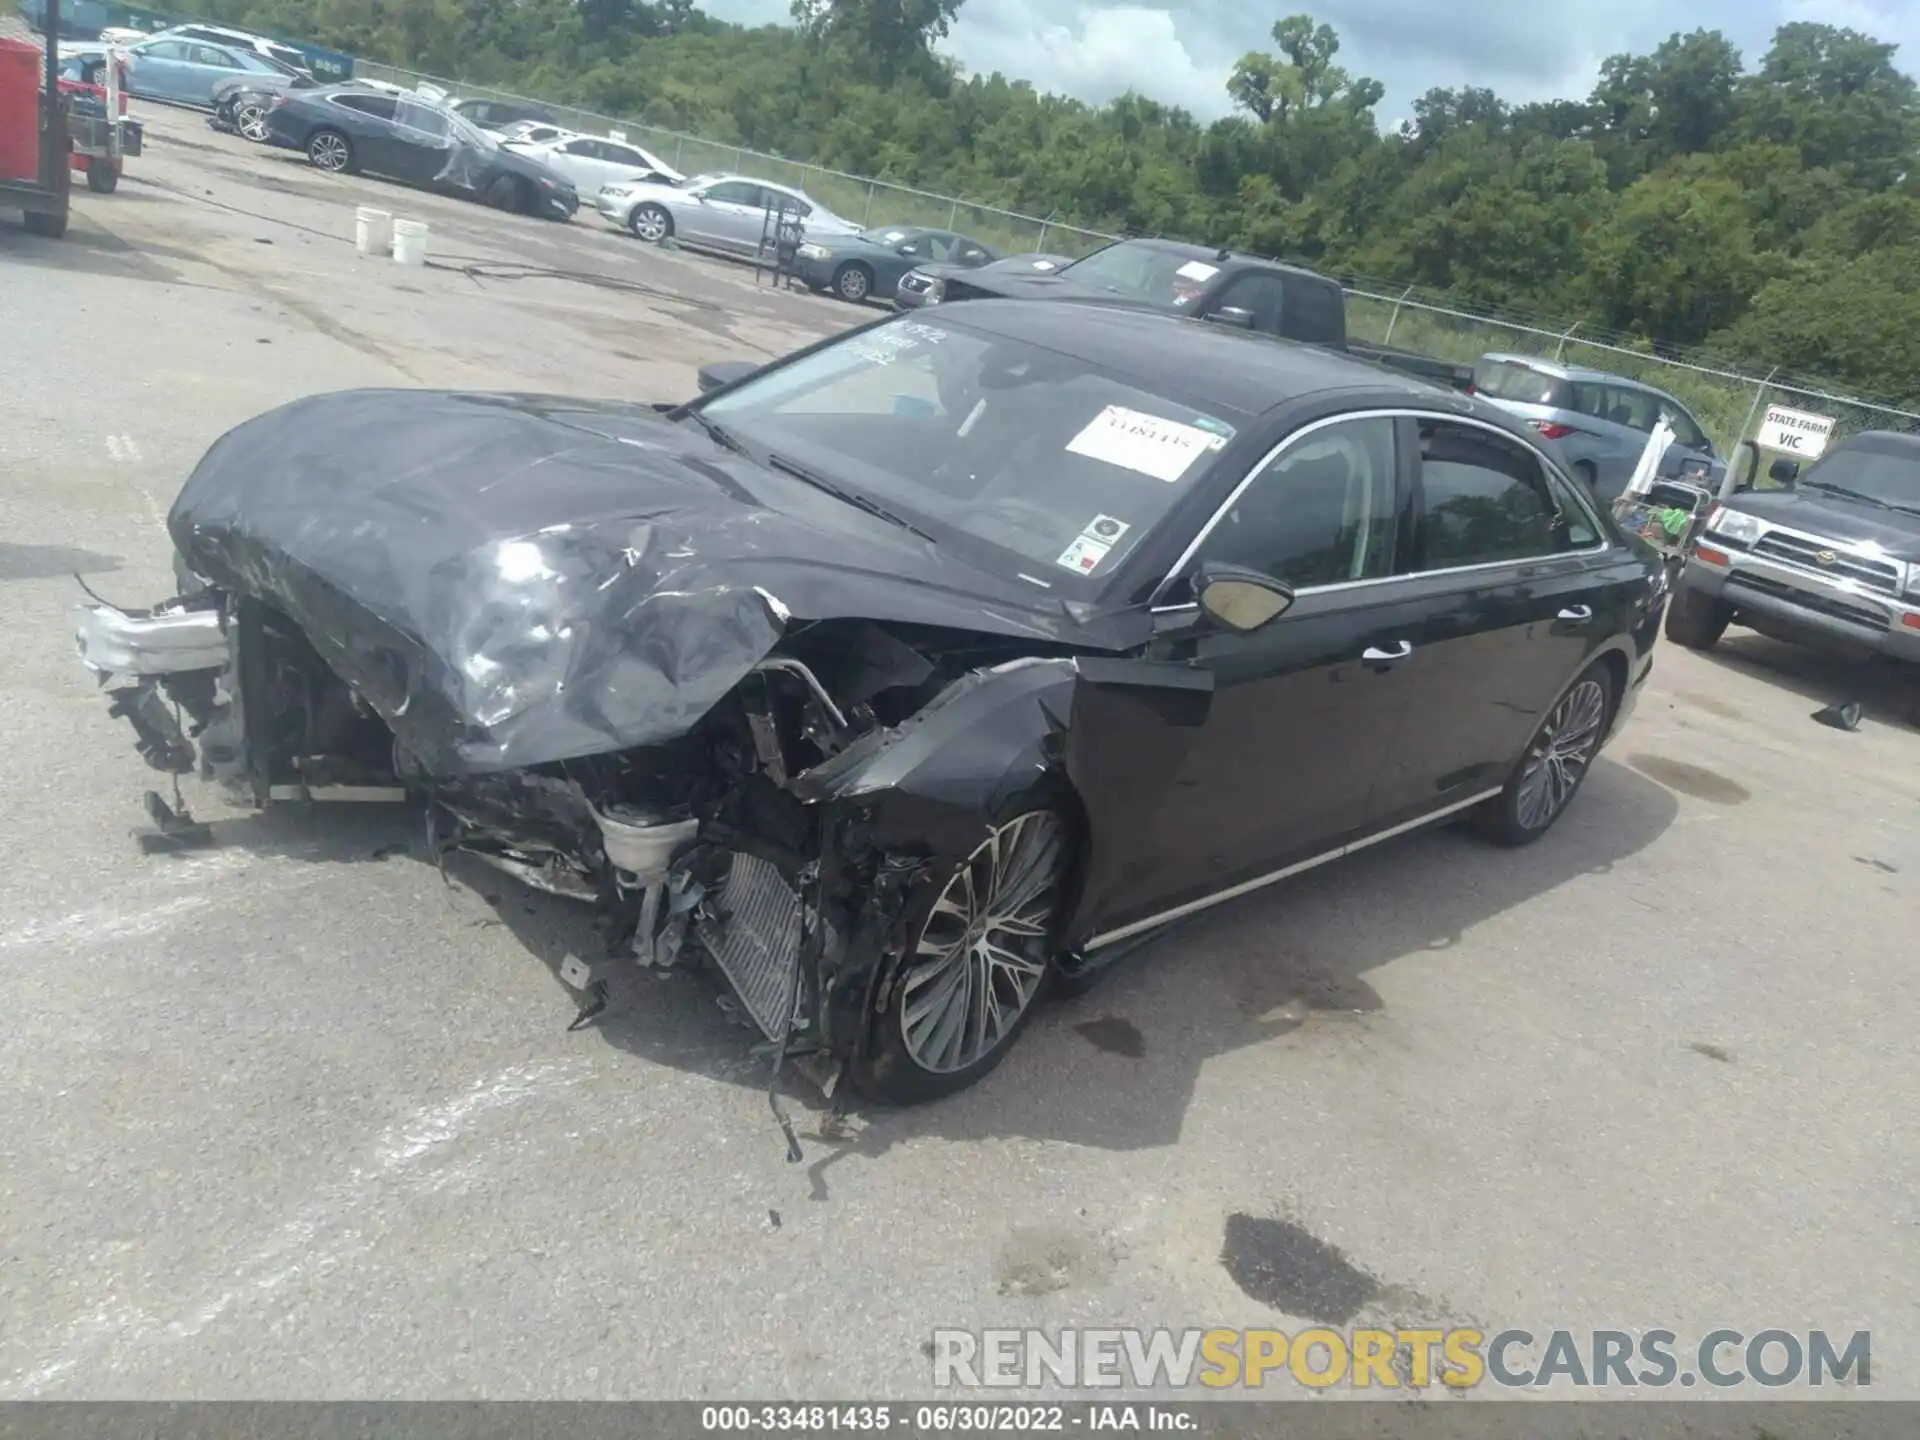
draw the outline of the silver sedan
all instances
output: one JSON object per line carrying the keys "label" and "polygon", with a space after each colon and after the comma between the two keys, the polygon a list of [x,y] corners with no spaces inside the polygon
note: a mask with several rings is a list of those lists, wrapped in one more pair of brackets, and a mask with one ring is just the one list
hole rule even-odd
{"label": "silver sedan", "polygon": [[759,254],[768,235],[769,213],[781,210],[797,215],[807,235],[858,234],[859,228],[797,189],[739,175],[704,175],[678,186],[641,182],[610,185],[599,192],[595,203],[603,218],[646,241],[657,243],[672,239],[687,247],[748,256]]}

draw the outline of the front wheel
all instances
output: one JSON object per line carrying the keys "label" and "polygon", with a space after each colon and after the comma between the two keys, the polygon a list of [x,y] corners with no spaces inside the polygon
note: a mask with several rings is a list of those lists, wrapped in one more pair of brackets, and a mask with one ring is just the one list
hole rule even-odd
{"label": "front wheel", "polygon": [[120,173],[105,159],[93,158],[89,162],[86,174],[88,189],[96,193],[112,193],[117,187]]}
{"label": "front wheel", "polygon": [[1503,790],[1475,814],[1476,828],[1489,840],[1505,847],[1518,847],[1538,839],[1560,818],[1585,780],[1605,736],[1617,699],[1612,672],[1604,661],[1587,668],[1556,703],[1539,726]]}
{"label": "front wheel", "polygon": [[865,265],[858,263],[851,263],[841,267],[833,276],[833,289],[840,298],[850,303],[862,303],[870,296],[873,284],[873,275]]}
{"label": "front wheel", "polygon": [[239,106],[233,113],[232,122],[235,129],[242,137],[254,143],[265,143],[269,137],[266,108],[257,101],[248,101]]}
{"label": "front wheel", "polygon": [[484,194],[484,202],[496,209],[519,213],[523,213],[531,208],[527,200],[520,182],[514,176],[500,175],[491,182]]}
{"label": "front wheel", "polygon": [[1709,650],[1721,639],[1732,618],[1733,608],[1724,601],[1682,586],[1670,597],[1664,623],[1664,635],[1673,643],[1698,651]]}
{"label": "front wheel", "polygon": [[636,237],[650,243],[659,243],[673,235],[674,227],[671,215],[661,206],[649,203],[637,207],[629,216],[629,228]]}
{"label": "front wheel", "polygon": [[890,992],[869,1044],[852,1069],[852,1082],[868,1098],[892,1104],[920,1103],[953,1094],[982,1078],[1004,1058],[1055,974],[1050,942],[1064,896],[1072,851],[1072,828],[1060,809],[1045,807],[1025,810],[995,826],[970,856],[956,865],[909,931],[915,937],[890,978]]}
{"label": "front wheel", "polygon": [[345,135],[333,130],[320,130],[310,137],[306,147],[307,158],[315,168],[331,173],[350,173],[354,165],[353,147]]}

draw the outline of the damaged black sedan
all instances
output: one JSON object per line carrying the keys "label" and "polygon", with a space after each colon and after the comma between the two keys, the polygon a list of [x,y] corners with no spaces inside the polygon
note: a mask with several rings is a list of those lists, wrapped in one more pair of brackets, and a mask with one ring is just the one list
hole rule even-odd
{"label": "damaged black sedan", "polygon": [[329,797],[417,799],[437,847],[470,851],[532,883],[604,906],[615,956],[579,960],[569,978],[591,988],[611,964],[710,966],[777,1048],[815,1053],[869,1097],[911,1103],[961,1089],[998,1063],[1052,980],[1083,975],[1171,921],[1441,817],[1468,814],[1497,843],[1533,841],[1562,814],[1649,671],[1666,579],[1514,423],[1476,401],[1339,355],[1159,314],[984,301],[863,326],[676,406],[513,395],[363,390],[304,399],[239,426],[211,447],[170,512],[184,593],[149,612],[83,608],[78,643],[156,769],[223,780],[260,805]]}

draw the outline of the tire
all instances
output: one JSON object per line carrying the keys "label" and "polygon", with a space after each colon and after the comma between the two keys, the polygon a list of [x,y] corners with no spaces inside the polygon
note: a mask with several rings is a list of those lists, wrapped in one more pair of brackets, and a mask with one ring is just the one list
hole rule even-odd
{"label": "tire", "polygon": [[305,148],[309,163],[318,169],[334,174],[350,174],[355,170],[356,164],[352,142],[338,130],[322,129],[310,135]]}
{"label": "tire", "polygon": [[[869,1099],[896,1106],[923,1103],[954,1094],[980,1080],[1004,1058],[1051,987],[1057,971],[1049,940],[1072,876],[1078,829],[1066,807],[1029,797],[996,822],[989,837],[922,900],[907,929],[915,941],[886,979],[885,1004],[849,1074],[856,1089]],[[996,916],[1020,927],[1012,930],[991,923],[980,931],[979,922]],[[988,997],[994,1002],[992,1012],[974,1002]],[[992,886],[982,901],[981,887]]]}
{"label": "tire", "polygon": [[107,194],[115,191],[120,177],[118,172],[109,164],[100,160],[90,160],[86,173],[88,189],[95,193]]}
{"label": "tire", "polygon": [[68,226],[68,216],[65,212],[57,213],[29,212],[23,216],[24,229],[29,233],[48,238],[59,239],[65,236]]}
{"label": "tire", "polygon": [[650,243],[660,243],[673,236],[675,228],[672,215],[659,204],[648,203],[639,206],[629,215],[628,228],[637,238]]}
{"label": "tire", "polygon": [[244,138],[256,144],[266,144],[269,135],[265,108],[257,102],[249,101],[236,108],[232,114],[233,129]]}
{"label": "tire", "polygon": [[1529,844],[1543,836],[1566,810],[1583,784],[1604,739],[1619,698],[1612,670],[1604,660],[1587,667],[1554,704],[1536,730],[1501,793],[1474,813],[1474,828],[1490,842],[1510,849]]}
{"label": "tire", "polygon": [[494,208],[515,213],[524,213],[529,207],[524,187],[516,177],[503,174],[495,178],[484,193],[484,202]]}
{"label": "tire", "polygon": [[832,284],[833,292],[842,300],[857,304],[863,303],[871,297],[874,281],[874,275],[870,268],[862,263],[855,262],[843,265],[834,273]]}
{"label": "tire", "polygon": [[1669,599],[1664,622],[1664,636],[1681,647],[1699,651],[1709,650],[1720,640],[1732,618],[1733,606],[1680,585]]}

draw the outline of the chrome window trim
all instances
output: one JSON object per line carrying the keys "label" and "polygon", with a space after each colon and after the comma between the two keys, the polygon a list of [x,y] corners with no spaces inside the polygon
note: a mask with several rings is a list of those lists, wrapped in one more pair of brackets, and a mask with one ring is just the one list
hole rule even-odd
{"label": "chrome window trim", "polygon": [[1522,447],[1559,481],[1585,513],[1599,540],[1593,545],[1529,559],[1513,559],[1400,573],[1298,588],[1296,596],[1344,590],[1388,583],[1546,563],[1605,552],[1615,546],[1606,534],[1606,528],[1576,484],[1563,474],[1546,453],[1505,429],[1475,417],[1403,407],[1348,412],[1313,421],[1283,438],[1248,472],[1198,532],[1154,590],[1148,606],[1153,614],[1178,613],[1197,608],[1196,601],[1168,605],[1155,602],[1181,579],[1199,549],[1249,485],[1262,476],[1287,450],[1324,428],[1357,420],[1410,418],[1468,425]]}
{"label": "chrome window trim", "polygon": [[1496,787],[1444,805],[1416,817],[1290,865],[1093,937],[1079,948],[1086,954],[1293,876],[1377,844],[1479,804],[1502,793],[1502,787]]}

